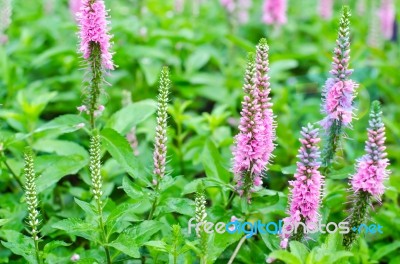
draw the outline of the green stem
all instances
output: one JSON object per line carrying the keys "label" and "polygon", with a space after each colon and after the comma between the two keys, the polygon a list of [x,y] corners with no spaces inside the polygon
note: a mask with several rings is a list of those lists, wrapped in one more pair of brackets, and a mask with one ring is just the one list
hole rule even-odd
{"label": "green stem", "polygon": [[331,127],[329,133],[327,143],[326,143],[322,152],[322,166],[324,167],[324,171],[325,175],[329,172],[329,167],[330,167],[336,153],[340,138],[342,131],[342,123],[339,119],[339,121],[334,121],[334,122]]}
{"label": "green stem", "polygon": [[92,129],[95,129],[95,112],[98,107],[98,101],[100,96],[102,79],[103,74],[101,64],[101,52],[99,44],[94,42],[90,42],[91,48],[92,55],[91,53],[90,59],[91,75],[92,73],[91,80],[89,86],[88,96],[89,110],[90,125]]}
{"label": "green stem", "polygon": [[108,239],[105,228],[103,220],[103,215],[102,208],[101,204],[99,200],[97,200],[97,209],[99,217],[99,225],[101,232],[103,242],[103,246],[105,250],[106,255],[107,263],[110,264],[112,263],[109,248],[107,244],[108,244]]}
{"label": "green stem", "polygon": [[235,196],[235,191],[232,191],[228,201],[225,207],[225,209],[229,209],[231,207],[233,200]]}
{"label": "green stem", "polygon": [[[367,211],[371,196],[369,193],[363,191],[359,191],[353,203],[353,207],[351,216],[350,221],[350,229],[349,233],[345,234],[343,240],[343,246],[347,249],[345,250],[350,250],[352,246],[352,245],[358,236],[358,232],[360,225],[364,223],[367,217]],[[354,230],[353,229],[354,227],[358,229]]]}
{"label": "green stem", "polygon": [[155,188],[155,198],[152,205],[148,218],[148,220],[152,220],[154,212],[155,212],[157,206],[158,200],[159,191],[159,187],[160,181],[163,179],[158,179],[157,184]]}
{"label": "green stem", "polygon": [[41,264],[40,254],[39,247],[39,241],[35,239],[34,240],[35,250],[37,262],[39,264]]}
{"label": "green stem", "polygon": [[1,156],[1,160],[2,158],[3,163],[6,167],[12,176],[16,181],[21,189],[25,189],[23,187],[23,185],[21,181],[13,171],[7,162],[4,155],[3,154],[3,153],[0,154]]}
{"label": "green stem", "polygon": [[177,145],[179,153],[179,157],[180,169],[182,175],[185,175],[185,170],[183,156],[182,147],[183,143],[182,132],[182,126],[180,122],[181,121],[177,122]]}
{"label": "green stem", "polygon": [[153,202],[151,210],[148,217],[148,220],[152,220],[153,216],[154,213],[157,206],[158,198],[157,200],[157,196],[154,200],[154,202]]}
{"label": "green stem", "polygon": [[239,242],[232,255],[228,262],[228,264],[232,264],[238,253],[241,247],[245,241],[246,240],[246,236],[244,236]]}

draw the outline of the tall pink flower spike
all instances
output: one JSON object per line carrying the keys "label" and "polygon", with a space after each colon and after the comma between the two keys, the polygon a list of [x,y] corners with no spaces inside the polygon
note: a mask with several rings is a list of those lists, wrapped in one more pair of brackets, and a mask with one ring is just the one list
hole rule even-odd
{"label": "tall pink flower spike", "polygon": [[98,44],[99,48],[99,52],[101,52],[101,63],[104,69],[113,70],[114,66],[112,59],[112,55],[110,51],[111,44],[110,41],[111,37],[108,32],[109,31],[108,27],[109,23],[107,20],[108,15],[105,9],[104,1],[100,0],[82,0],[82,5],[80,11],[77,15],[80,27],[80,37],[81,41],[80,46],[80,50],[83,55],[83,58],[87,60],[90,56],[94,49],[93,45]]}
{"label": "tall pink flower spike", "polygon": [[351,180],[351,185],[354,192],[362,191],[367,192],[379,200],[384,191],[385,188],[383,184],[384,180],[388,178],[389,172],[386,167],[389,165],[389,160],[386,158],[387,154],[385,151],[385,127],[382,121],[381,113],[379,102],[375,101],[372,106],[372,110],[370,114],[368,133],[368,138],[365,144],[365,149],[366,153],[357,163],[357,170]]}
{"label": "tall pink flower spike", "polygon": [[268,46],[265,39],[261,39],[257,49],[256,58],[250,56],[245,75],[245,80],[244,89],[245,95],[242,107],[239,129],[239,133],[235,138],[236,145],[234,151],[233,168],[237,183],[237,189],[240,195],[246,197],[250,203],[251,194],[254,190],[254,187],[262,186],[262,173],[266,171],[272,155],[275,146],[274,142],[275,138],[275,124],[272,109],[272,104],[269,97],[270,90],[269,86],[268,67]]}
{"label": "tall pink flower spike", "polygon": [[[324,183],[323,177],[319,171],[320,165],[319,159],[320,155],[318,144],[321,140],[318,136],[318,129],[316,129],[310,124],[307,126],[302,128],[300,141],[301,145],[297,156],[299,160],[297,163],[297,169],[294,175],[295,180],[289,182],[291,188],[289,197],[290,199],[290,204],[288,212],[287,212],[289,216],[283,219],[284,224],[283,229],[288,228],[288,231],[293,230],[296,225],[301,222],[311,227],[318,222],[319,215],[318,211],[320,206],[322,193],[321,189]],[[289,232],[283,232],[281,235],[281,247],[286,249],[289,239],[293,236],[295,236],[295,240],[301,240],[304,234],[300,233],[291,235]]]}

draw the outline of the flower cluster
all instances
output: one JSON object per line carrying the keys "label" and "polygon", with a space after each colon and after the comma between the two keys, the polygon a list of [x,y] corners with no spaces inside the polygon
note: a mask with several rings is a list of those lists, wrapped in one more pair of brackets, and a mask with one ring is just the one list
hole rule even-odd
{"label": "flower cluster", "polygon": [[286,23],[287,21],[286,13],[287,9],[287,0],[264,0],[263,9],[263,18],[264,23],[269,24],[281,25]]}
{"label": "flower cluster", "polygon": [[24,169],[24,175],[26,180],[25,185],[25,192],[26,202],[28,206],[28,224],[31,228],[30,233],[35,242],[39,240],[39,226],[40,222],[39,220],[38,201],[37,197],[36,184],[35,182],[36,178],[34,168],[34,164],[32,151],[29,149],[25,152],[24,157],[25,162]]}
{"label": "flower cluster", "polygon": [[[303,127],[301,132],[302,138],[300,139],[301,145],[297,156],[299,160],[297,163],[297,169],[295,175],[295,181],[291,181],[289,182],[292,188],[290,192],[290,207],[288,211],[289,217],[284,218],[283,220],[286,225],[302,222],[308,225],[317,223],[319,214],[318,211],[321,200],[321,191],[323,184],[323,176],[319,173],[320,162],[318,161],[320,154],[318,144],[321,140],[318,136],[318,129],[316,129],[309,123],[307,127]],[[286,248],[290,236],[287,234],[282,234],[281,248]]]}
{"label": "flower cluster", "polygon": [[270,90],[269,86],[268,67],[268,46],[265,39],[262,39],[257,47],[256,58],[250,56],[247,66],[244,85],[243,89],[245,93],[244,100],[242,103],[241,117],[239,127],[240,132],[235,138],[236,145],[234,151],[234,162],[233,169],[237,179],[237,186],[240,195],[246,194],[249,200],[249,193],[253,186],[259,186],[263,183],[261,177],[269,162],[275,147],[274,143],[275,135],[275,126],[273,113],[271,108],[272,104],[269,97]]}
{"label": "flower cluster", "polygon": [[78,19],[80,27],[80,38],[81,40],[80,49],[84,59],[88,60],[93,52],[96,46],[99,50],[101,58],[101,63],[104,68],[110,70],[114,69],[114,65],[112,59],[112,55],[109,50],[111,46],[110,41],[111,37],[108,32],[107,10],[106,12],[104,1],[100,0],[92,1],[94,0],[82,0],[80,12],[78,14]]}
{"label": "flower cluster", "polygon": [[322,92],[322,107],[321,111],[326,117],[321,121],[321,126],[325,129],[327,136],[327,142],[322,153],[322,164],[327,169],[334,159],[335,154],[339,145],[341,136],[345,127],[349,127],[353,118],[353,112],[354,108],[353,103],[358,85],[349,78],[353,71],[352,69],[349,69],[350,51],[350,32],[349,27],[350,23],[349,19],[351,15],[348,6],[343,6],[339,27],[339,31],[333,58],[332,68],[330,72],[331,78],[327,79],[325,86]]}
{"label": "flower cluster", "polygon": [[368,134],[368,138],[365,145],[366,154],[357,162],[357,170],[351,180],[351,185],[354,192],[358,192],[360,191],[367,192],[378,199],[383,193],[385,188],[383,184],[384,180],[388,178],[389,172],[386,167],[389,165],[389,160],[386,158],[387,154],[385,151],[385,127],[382,121],[382,111],[381,113],[379,102],[375,101],[372,106],[369,123]]}
{"label": "flower cluster", "polygon": [[381,5],[379,9],[379,15],[381,27],[382,34],[385,39],[391,39],[394,33],[395,29],[395,6],[393,2],[393,0],[381,0]]}
{"label": "flower cluster", "polygon": [[[379,202],[385,189],[383,184],[384,180],[388,178],[389,174],[387,167],[389,165],[389,161],[386,157],[387,155],[385,151],[385,127],[382,121],[382,114],[379,101],[373,101],[369,120],[368,137],[365,146],[366,153],[362,158],[358,160],[356,167],[357,168],[356,172],[351,178],[351,188],[354,193],[353,198],[350,217],[349,218],[350,226],[358,226],[365,223],[371,203],[371,198],[375,197]],[[343,242],[344,247],[349,250],[359,234],[353,230],[350,230],[350,232],[344,235]]]}
{"label": "flower cluster", "polygon": [[168,97],[171,84],[168,67],[164,67],[161,73],[160,80],[158,100],[157,118],[156,135],[155,139],[153,156],[154,168],[153,172],[158,180],[165,176],[166,161],[167,151],[167,120],[168,116],[167,112],[169,99]]}
{"label": "flower cluster", "polygon": [[353,70],[349,69],[350,51],[350,35],[349,24],[350,12],[348,8],[344,6],[340,21],[338,38],[337,41],[337,48],[335,46],[331,73],[332,77],[327,80],[322,94],[323,100],[322,111],[326,116],[321,123],[323,127],[327,130],[331,128],[334,122],[340,123],[340,125],[349,126],[353,117],[353,100],[355,96],[355,91],[358,85],[348,78],[352,74]]}
{"label": "flower cluster", "polygon": [[89,167],[91,175],[92,185],[94,197],[97,203],[100,204],[102,203],[101,199],[102,193],[102,186],[101,165],[101,159],[100,144],[101,146],[100,139],[101,141],[100,136],[98,134],[91,136],[90,149],[89,148],[90,155],[90,162]]}

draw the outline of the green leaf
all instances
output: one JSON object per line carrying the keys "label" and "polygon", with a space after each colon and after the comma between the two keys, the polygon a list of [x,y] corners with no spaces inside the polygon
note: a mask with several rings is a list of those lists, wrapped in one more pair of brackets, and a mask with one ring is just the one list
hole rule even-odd
{"label": "green leaf", "polygon": [[62,220],[52,225],[53,228],[57,229],[64,230],[66,234],[71,235],[79,236],[94,242],[98,242],[98,228],[91,223],[86,222],[81,219],[77,218],[71,218],[63,220]]}
{"label": "green leaf", "polygon": [[141,173],[140,166],[139,162],[134,155],[131,147],[125,138],[120,134],[114,130],[110,128],[106,128],[101,131],[101,135],[103,139],[102,142],[103,145],[111,155],[128,174],[137,179],[140,179],[149,184],[150,184],[147,178]]}
{"label": "green leaf", "polygon": [[49,155],[37,157],[35,161],[35,167],[39,175],[36,182],[37,186],[37,190],[39,193],[56,183],[62,178],[67,175],[73,175],[75,174],[88,164],[88,157],[83,157],[79,155],[61,156]]}
{"label": "green leaf", "polygon": [[143,221],[143,222],[133,227],[126,230],[118,236],[119,237],[108,245],[134,258],[139,258],[140,256],[139,248],[146,242],[148,242],[151,237],[160,230],[163,225],[159,222],[155,221]]}
{"label": "green leaf", "polygon": [[336,180],[347,179],[354,171],[354,167],[350,166],[347,166],[339,170],[333,172],[327,175],[329,179],[338,179]]}
{"label": "green leaf", "polygon": [[270,253],[269,256],[271,258],[279,259],[280,260],[287,264],[302,264],[302,261],[295,255],[287,251],[281,250],[277,250]]}
{"label": "green leaf", "polygon": [[302,263],[304,263],[303,259],[304,260],[305,260],[307,255],[309,251],[309,250],[305,245],[300,242],[296,241],[292,241],[288,244],[290,245],[290,249],[291,253],[301,260]]}
{"label": "green leaf", "polygon": [[0,226],[2,226],[9,222],[11,220],[9,219],[0,219]]}
{"label": "green leaf", "polygon": [[167,245],[164,241],[158,240],[154,241],[149,241],[144,243],[145,246],[151,247],[159,251],[163,252],[167,252]]}
{"label": "green leaf", "polygon": [[79,207],[85,211],[87,215],[93,216],[97,215],[97,211],[95,206],[89,203],[83,201],[76,198],[74,198],[75,202],[77,203]]}
{"label": "green leaf", "polygon": [[194,208],[195,206],[193,201],[189,199],[185,198],[174,198],[170,197],[163,200],[162,200],[161,204],[164,205],[157,208],[157,214],[161,213],[165,213],[176,212],[184,215],[193,216],[195,212],[194,213]]}
{"label": "green leaf", "polygon": [[147,200],[148,202],[149,198],[148,196],[144,191],[143,193],[143,188],[140,186],[131,181],[128,177],[124,177],[122,183],[122,187],[126,194],[135,201],[143,201]]}
{"label": "green leaf", "polygon": [[37,263],[34,242],[32,238],[25,236],[16,231],[12,230],[2,230],[3,235],[7,238],[8,242],[1,241],[2,245],[7,248],[11,250],[14,254],[24,257],[29,263]]}
{"label": "green leaf", "polygon": [[37,133],[46,131],[51,130],[55,132],[57,134],[61,134],[70,133],[78,130],[81,129],[76,126],[81,123],[85,124],[86,128],[89,125],[86,119],[81,116],[77,115],[67,114],[69,115],[64,115],[57,117],[49,122],[46,123],[40,127],[35,130],[34,133]]}
{"label": "green leaf", "polygon": [[226,232],[222,234],[211,233],[209,241],[209,254],[208,258],[209,262],[213,263],[226,249],[228,247],[234,243],[240,240],[243,236],[242,234],[234,233],[235,234],[230,234]]}
{"label": "green leaf", "polygon": [[398,248],[400,248],[400,241],[396,241],[391,243],[390,244],[379,247],[373,254],[371,258],[374,260],[379,260],[385,256],[396,250]]}
{"label": "green leaf", "polygon": [[36,141],[32,147],[34,149],[38,151],[50,153],[54,153],[61,156],[67,156],[76,154],[83,157],[88,158],[89,156],[87,151],[83,147],[78,144],[74,142],[64,140],[48,139],[41,139],[37,141]]}
{"label": "green leaf", "polygon": [[121,204],[114,209],[107,218],[106,222],[108,234],[112,234],[117,223],[118,222],[120,222],[123,217],[127,214],[136,211],[136,209],[142,204],[139,202],[134,204],[129,203],[125,203]]}
{"label": "green leaf", "polygon": [[210,46],[202,46],[204,47],[197,48],[187,59],[185,63],[185,68],[187,73],[190,74],[198,70],[204,66],[210,60],[211,54]]}
{"label": "green leaf", "polygon": [[155,101],[151,100],[146,100],[134,103],[133,103],[123,108],[117,112],[112,115],[109,119],[106,125],[107,128],[111,128],[120,133],[124,134],[128,133],[130,129],[148,118],[156,111],[157,106]]}
{"label": "green leaf", "polygon": [[50,253],[53,250],[59,247],[63,247],[71,245],[70,243],[67,243],[63,241],[55,240],[50,242],[45,245],[43,250],[44,254]]}
{"label": "green leaf", "polygon": [[207,177],[214,179],[220,180],[222,182],[227,183],[230,181],[231,175],[228,170],[223,165],[223,159],[214,143],[210,140],[208,140],[205,145],[202,155],[202,163],[204,167]]}

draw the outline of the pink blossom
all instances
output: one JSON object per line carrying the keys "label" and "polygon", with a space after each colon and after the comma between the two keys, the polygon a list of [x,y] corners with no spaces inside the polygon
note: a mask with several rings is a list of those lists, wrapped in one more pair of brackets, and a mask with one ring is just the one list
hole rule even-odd
{"label": "pink blossom", "polygon": [[319,0],[319,8],[318,6],[319,15],[324,19],[330,19],[332,16],[333,4],[333,0]]}
{"label": "pink blossom", "polygon": [[326,129],[330,128],[334,120],[341,122],[341,124],[345,126],[349,126],[352,120],[353,116],[353,110],[354,108],[352,104],[353,100],[355,97],[355,89],[359,86],[351,80],[334,82],[334,79],[331,78],[327,80],[324,90],[324,103],[322,111],[327,116],[322,120],[321,125]]}
{"label": "pink blossom", "polygon": [[263,9],[263,17],[262,19],[264,23],[269,24],[281,25],[286,23],[287,21],[286,13],[287,11],[287,0],[264,0]]}
{"label": "pink blossom", "polygon": [[93,51],[94,47],[94,44],[98,44],[101,54],[101,62],[103,67],[110,70],[114,69],[114,65],[112,59],[112,55],[109,50],[111,46],[110,41],[111,37],[108,32],[108,26],[109,22],[107,20],[108,15],[105,9],[104,1],[100,0],[93,1],[93,4],[91,0],[82,0],[82,5],[79,13],[78,14],[78,19],[80,26],[80,37],[81,39],[80,50],[82,53],[84,59],[88,59]]}
{"label": "pink blossom", "polygon": [[[291,225],[295,226],[297,223],[302,222],[308,225],[314,224],[318,222],[319,215],[318,211],[321,203],[321,190],[324,183],[323,177],[319,171],[320,164],[319,160],[320,154],[318,144],[321,140],[318,136],[318,129],[314,129],[314,127],[309,123],[307,127],[303,127],[301,132],[302,138],[300,139],[301,145],[297,155],[298,159],[296,173],[294,174],[295,180],[289,182],[291,187],[290,192],[290,204],[288,212],[287,212],[289,216],[283,219],[284,223],[283,228],[287,228]],[[286,233],[282,233],[281,247],[286,248],[291,235]]]}
{"label": "pink blossom", "polygon": [[387,154],[385,151],[385,127],[382,121],[380,108],[378,103],[375,102],[371,111],[368,132],[368,138],[365,144],[365,149],[366,153],[358,162],[356,166],[357,170],[351,179],[351,183],[353,191],[356,192],[362,191],[367,192],[374,196],[379,200],[385,189],[383,184],[384,180],[388,178],[389,172],[386,167],[389,165],[389,160],[386,158]]}
{"label": "pink blossom", "polygon": [[[356,94],[355,92],[359,85],[349,79],[350,75],[353,73],[353,69],[349,69],[350,53],[350,36],[349,23],[350,13],[348,9],[344,7],[340,21],[339,32],[335,47],[333,53],[332,61],[331,78],[327,79],[325,86],[322,92],[322,112],[327,116],[321,121],[321,125],[328,131],[332,126],[335,121],[339,128],[340,127],[350,126],[353,116],[353,100]],[[338,142],[334,142],[335,145]]]}
{"label": "pink blossom", "polygon": [[77,108],[77,109],[80,113],[85,112],[89,111],[88,110],[87,106],[86,105],[82,105],[78,107]]}
{"label": "pink blossom", "polygon": [[381,5],[379,9],[379,15],[382,33],[385,39],[391,39],[393,35],[394,31],[395,19],[395,6],[393,2],[393,0],[381,0]]}
{"label": "pink blossom", "polygon": [[241,194],[246,193],[248,197],[254,186],[261,186],[262,182],[262,173],[266,170],[271,158],[274,149],[275,129],[275,125],[269,96],[270,90],[269,86],[268,67],[268,46],[265,39],[262,39],[257,47],[256,59],[250,57],[245,74],[245,83],[243,89],[245,93],[244,100],[242,103],[242,108],[239,129],[239,133],[235,138],[236,145],[233,152],[234,158],[233,170],[235,174],[237,183],[237,189],[242,190]]}
{"label": "pink blossom", "polygon": [[75,253],[71,256],[70,260],[74,262],[81,260],[80,259],[80,255]]}

